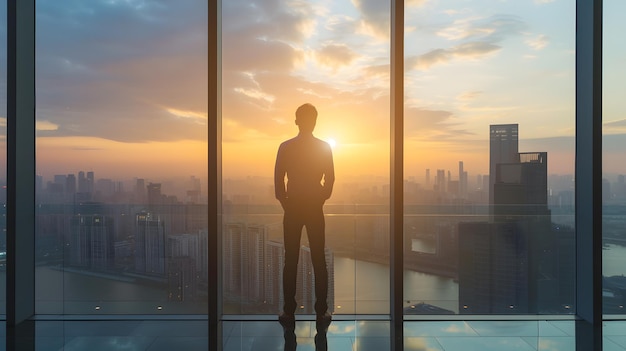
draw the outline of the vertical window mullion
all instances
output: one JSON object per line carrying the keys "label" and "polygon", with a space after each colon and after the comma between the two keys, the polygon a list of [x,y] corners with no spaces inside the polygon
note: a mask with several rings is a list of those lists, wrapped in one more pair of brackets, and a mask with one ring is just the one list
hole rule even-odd
{"label": "vertical window mullion", "polygon": [[35,177],[35,0],[8,1],[7,14],[8,31],[7,70],[7,326],[15,327],[34,315],[34,238],[35,227],[34,223]]}
{"label": "vertical window mullion", "polygon": [[602,0],[577,0],[576,57],[576,172],[575,176],[576,210],[576,267],[577,283],[576,288],[577,314],[581,319],[576,328],[577,349],[602,350],[602,174]]}
{"label": "vertical window mullion", "polygon": [[210,0],[208,8],[208,112],[208,225],[209,230],[208,241],[208,328],[209,350],[221,350],[222,346],[221,317],[221,262],[221,205],[222,201],[221,192],[221,57],[221,0]]}
{"label": "vertical window mullion", "polygon": [[390,288],[391,334],[390,338],[392,351],[398,351],[403,350],[403,270],[404,263],[403,246],[403,222],[404,218],[403,203],[403,168],[404,156],[403,152],[404,116],[403,112],[404,104],[404,0],[391,0],[391,61],[390,65],[391,73],[390,101],[391,107],[390,114],[391,118],[390,173],[390,236],[391,240],[390,251]]}

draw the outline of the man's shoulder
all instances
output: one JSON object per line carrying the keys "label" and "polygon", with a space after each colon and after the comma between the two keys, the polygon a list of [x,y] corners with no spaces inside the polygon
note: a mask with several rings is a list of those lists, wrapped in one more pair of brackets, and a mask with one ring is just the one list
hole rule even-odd
{"label": "man's shoulder", "polygon": [[315,142],[317,143],[319,147],[328,151],[332,150],[331,149],[330,144],[327,142],[323,140],[318,138],[314,138]]}
{"label": "man's shoulder", "polygon": [[290,139],[289,139],[282,142],[279,147],[281,149],[287,148],[296,143],[297,139],[297,137],[295,137]]}

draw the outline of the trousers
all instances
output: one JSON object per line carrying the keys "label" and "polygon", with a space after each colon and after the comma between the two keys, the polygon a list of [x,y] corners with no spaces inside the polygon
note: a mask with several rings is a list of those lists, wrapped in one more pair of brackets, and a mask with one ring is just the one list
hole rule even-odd
{"label": "trousers", "polygon": [[297,266],[299,258],[302,229],[306,229],[310,249],[315,281],[315,293],[316,299],[314,308],[317,314],[322,315],[327,311],[328,275],[325,257],[325,221],[323,211],[323,203],[314,203],[312,204],[294,204],[285,207],[283,222],[285,261],[283,269],[283,283],[284,305],[283,311],[288,314],[295,314],[296,306],[295,296],[296,292]]}

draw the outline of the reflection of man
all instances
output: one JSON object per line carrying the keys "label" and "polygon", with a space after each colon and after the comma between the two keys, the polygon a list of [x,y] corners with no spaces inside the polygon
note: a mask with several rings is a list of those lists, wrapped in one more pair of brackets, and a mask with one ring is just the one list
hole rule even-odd
{"label": "reflection of man", "polygon": [[295,317],[296,303],[295,298],[296,288],[297,266],[299,257],[302,228],[306,226],[315,278],[315,293],[316,297],[315,308],[318,323],[329,323],[331,319],[327,304],[328,276],[325,258],[325,224],[323,212],[323,204],[331,195],[335,178],[331,148],[328,143],[314,137],[312,133],[316,124],[317,112],[312,104],[304,104],[297,109],[295,122],[299,129],[299,135],[282,143],[279,148],[275,166],[275,195],[280,202],[284,211],[283,227],[284,231],[285,263],[283,270],[283,282],[284,304],[279,320],[285,329],[293,329],[295,325]]}

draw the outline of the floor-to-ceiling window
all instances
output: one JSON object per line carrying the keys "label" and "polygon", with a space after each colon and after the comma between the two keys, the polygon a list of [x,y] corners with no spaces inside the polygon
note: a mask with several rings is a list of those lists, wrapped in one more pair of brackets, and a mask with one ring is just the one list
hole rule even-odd
{"label": "floor-to-ceiling window", "polygon": [[[387,314],[389,310],[389,205],[389,2],[356,2],[347,0],[330,2],[226,1],[222,3],[222,148],[223,227],[222,236],[223,310],[225,314],[277,314],[283,308],[282,267],[284,262],[283,211],[275,197],[274,170],[279,144],[298,135],[295,110],[306,102],[314,105],[318,113],[314,136],[330,144],[334,160],[335,181],[332,196],[325,202],[326,248],[325,256],[329,274],[328,305],[333,314]],[[314,277],[306,231],[303,230],[296,291],[297,313],[314,314]]]}
{"label": "floor-to-ceiling window", "polygon": [[37,2],[36,151],[36,314],[205,314],[207,310],[207,229],[206,212],[207,36],[207,4],[202,1],[150,2],[140,1],[76,1],[64,2],[41,0]]}
{"label": "floor-to-ceiling window", "polygon": [[626,230],[624,225],[626,221],[625,213],[626,207],[626,185],[625,181],[626,169],[623,164],[626,124],[625,110],[623,104],[624,89],[623,82],[626,77],[624,66],[626,62],[626,51],[621,39],[621,34],[626,28],[621,16],[626,12],[626,5],[619,1],[604,1],[603,28],[603,161],[603,177],[602,184],[603,216],[602,220],[603,232],[603,313],[607,315],[624,314],[624,307],[626,300],[626,279],[624,275],[626,271]]}
{"label": "floor-to-ceiling window", "polygon": [[480,1],[454,1],[450,2],[408,2],[405,11],[405,124],[404,139],[405,267],[404,296],[405,314],[575,314],[574,141],[575,135],[575,1],[486,2]]}
{"label": "floor-to-ceiling window", "polygon": [[[296,134],[294,110],[304,102],[314,103],[320,113],[315,135],[332,145],[336,175],[335,191],[325,207],[331,308],[335,314],[388,314],[389,308],[389,76],[388,4],[364,0],[341,3],[223,2],[223,169],[222,286],[208,286],[206,244],[210,233],[206,223],[206,66],[205,10],[200,2],[155,3],[136,1],[73,3],[39,1],[37,13],[37,241],[37,314],[101,314],[206,313],[206,293],[223,288],[223,311],[227,314],[277,313],[280,309],[282,211],[274,198],[272,174],[278,144]],[[405,190],[405,314],[575,314],[573,178],[574,3],[559,1],[538,1],[521,4],[499,3],[473,8],[470,2],[451,8],[414,0],[406,4]],[[604,238],[605,308],[621,309],[620,270],[610,271],[619,258],[619,189],[621,182],[619,144],[619,42],[611,33],[619,33],[618,6],[607,2],[605,69],[605,145]],[[312,268],[300,267],[299,313],[311,313]],[[301,260],[308,260],[307,240],[303,234]]]}

